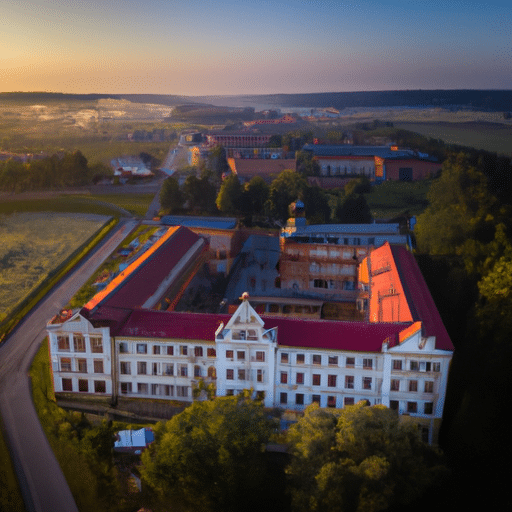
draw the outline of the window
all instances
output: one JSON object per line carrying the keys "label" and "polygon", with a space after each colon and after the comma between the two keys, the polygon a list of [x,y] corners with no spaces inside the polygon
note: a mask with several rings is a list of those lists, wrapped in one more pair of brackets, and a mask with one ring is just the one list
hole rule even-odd
{"label": "window", "polygon": [[159,363],[153,362],[152,365],[152,375],[159,375]]}
{"label": "window", "polygon": [[153,348],[153,354],[156,355],[160,355],[160,346],[158,345],[154,345]]}
{"label": "window", "polygon": [[327,406],[333,408],[337,407],[336,406],[336,397],[334,396],[328,396],[327,401]]}
{"label": "window", "polygon": [[398,410],[399,408],[399,401],[395,400],[390,400],[390,403],[389,408],[392,410]]}
{"label": "window", "polygon": [[424,404],[424,414],[429,414],[429,415],[433,414],[433,402],[427,402],[425,403]]}
{"label": "window", "polygon": [[94,368],[94,373],[104,373],[103,360],[99,359],[95,359],[93,362]]}
{"label": "window", "polygon": [[234,389],[226,389],[226,396],[233,396],[234,394]]}
{"label": "window", "polygon": [[402,360],[393,360],[392,362],[392,366],[393,370],[397,371],[401,371],[402,369]]}
{"label": "window", "polygon": [[232,350],[226,350],[226,358],[229,359],[233,359],[234,355],[234,351]]}
{"label": "window", "polygon": [[136,349],[138,354],[146,354],[147,352],[147,345],[142,343],[138,343],[140,344],[137,344]]}
{"label": "window", "polygon": [[314,354],[312,358],[313,364],[317,365],[321,365],[321,355],[317,354]]}
{"label": "window", "polygon": [[347,376],[349,375],[345,376],[345,388],[348,389],[354,389],[354,376]]}
{"label": "window", "polygon": [[303,354],[297,354],[296,357],[296,363],[299,364],[304,364],[305,360],[305,355]]}
{"label": "window", "polygon": [[176,392],[178,397],[188,397],[188,389],[190,389],[186,386],[177,386],[176,388]]}
{"label": "window", "polygon": [[174,374],[174,364],[170,363],[164,363],[163,368],[163,373],[168,376],[173,376]]}
{"label": "window", "polygon": [[304,394],[300,393],[297,393],[295,397],[295,401],[296,405],[304,405]]}
{"label": "window", "polygon": [[410,370],[413,371],[418,371],[419,369],[419,365],[418,361],[410,361]]}
{"label": "window", "polygon": [[74,352],[85,352],[86,350],[85,343],[85,339],[82,335],[78,334],[74,334],[73,337]]}
{"label": "window", "polygon": [[260,362],[264,362],[265,360],[265,352],[263,351],[257,351],[256,354],[256,361]]}
{"label": "window", "polygon": [[226,372],[226,379],[229,380],[234,380],[234,370],[232,369],[227,369]]}
{"label": "window", "polygon": [[434,382],[432,381],[425,381],[424,386],[424,392],[427,393],[433,393]]}
{"label": "window", "polygon": [[319,374],[313,374],[312,377],[312,385],[319,386],[321,385],[321,375]]}
{"label": "window", "polygon": [[262,369],[258,369],[256,374],[257,378],[257,382],[263,382],[263,371]]}
{"label": "window", "polygon": [[186,364],[183,364],[179,365],[179,376],[182,377],[187,377],[188,375],[188,367]]}
{"label": "window", "polygon": [[296,384],[304,384],[304,373],[297,373],[296,376]]}
{"label": "window", "polygon": [[145,362],[137,362],[137,374],[140,375],[145,375],[147,372],[147,363]]}
{"label": "window", "polygon": [[60,361],[60,368],[62,372],[70,372],[72,371],[71,366],[71,358],[61,358]]}
{"label": "window", "polygon": [[243,381],[247,380],[246,379],[246,374],[245,369],[238,369],[238,380]]}
{"label": "window", "polygon": [[87,360],[85,359],[77,359],[77,371],[81,373],[87,373]]}
{"label": "window", "polygon": [[121,382],[121,393],[124,394],[131,393],[132,391],[132,384],[129,382]]}
{"label": "window", "polygon": [[288,363],[289,361],[289,354],[287,353],[281,353],[281,363]]}
{"label": "window", "polygon": [[399,391],[400,389],[400,380],[398,379],[391,379],[391,383],[390,387],[391,391]]}
{"label": "window", "polygon": [[363,377],[363,389],[370,390],[371,390],[372,386],[372,378],[370,377]]}
{"label": "window", "polygon": [[216,357],[216,352],[215,348],[207,348],[207,357]]}
{"label": "window", "polygon": [[363,368],[366,369],[372,369],[373,367],[373,359],[365,358],[363,360]]}
{"label": "window", "polygon": [[63,378],[62,381],[62,390],[65,391],[73,391],[72,384],[72,379],[68,378]]}
{"label": "window", "polygon": [[79,392],[88,392],[88,380],[84,379],[79,379],[78,382]]}
{"label": "window", "polygon": [[344,406],[347,406],[354,405],[355,402],[353,397],[345,397],[344,400]]}
{"label": "window", "polygon": [[128,348],[128,344],[125,342],[121,342],[119,345],[119,352],[122,353],[129,353]]}
{"label": "window", "polygon": [[151,395],[156,395],[160,394],[158,393],[159,389],[158,390],[159,386],[158,384],[151,384]]}
{"label": "window", "polygon": [[285,372],[281,372],[280,375],[280,383],[283,384],[287,384],[288,380],[288,374]]}
{"label": "window", "polygon": [[255,399],[259,401],[263,401],[265,397],[265,392],[260,390],[261,391],[256,391],[256,395]]}
{"label": "window", "polygon": [[441,364],[440,362],[436,362],[432,363],[432,371],[436,372],[440,372],[440,368]]}
{"label": "window", "polygon": [[328,387],[336,387],[337,380],[337,376],[335,375],[328,375]]}
{"label": "window", "polygon": [[338,365],[338,356],[329,356],[328,360],[328,364],[331,365]]}
{"label": "window", "polygon": [[167,346],[167,355],[171,355],[170,356],[174,355],[174,348],[171,344],[170,346]]}
{"label": "window", "polygon": [[105,393],[106,391],[105,381],[101,380],[97,381],[95,379],[94,384],[94,392],[97,393]]}
{"label": "window", "polygon": [[320,406],[321,400],[321,396],[316,394],[312,395],[312,403],[318,403]]}
{"label": "window", "polygon": [[163,393],[162,394],[166,396],[173,396],[174,394],[174,386],[172,385],[162,385],[161,388],[163,391]]}
{"label": "window", "polygon": [[146,383],[138,383],[137,386],[137,393],[147,395],[148,393],[148,384]]}
{"label": "window", "polygon": [[199,346],[195,346],[197,347],[194,347],[194,356],[197,357],[203,357],[203,348]]}
{"label": "window", "polygon": [[100,337],[90,337],[91,349],[92,353],[103,353],[103,347],[102,338]]}
{"label": "window", "polygon": [[237,351],[237,360],[245,360],[245,351]]}
{"label": "window", "polygon": [[70,350],[69,337],[67,336],[57,336],[57,340],[58,348],[59,351],[68,351]]}
{"label": "window", "polygon": [[418,388],[418,381],[416,380],[410,380],[409,383],[409,392],[417,392]]}
{"label": "window", "polygon": [[281,392],[280,395],[280,404],[287,404],[287,393]]}
{"label": "window", "polygon": [[407,412],[410,413],[416,413],[417,411],[417,402],[407,402]]}
{"label": "window", "polygon": [[188,354],[188,346],[184,345],[181,345],[180,348],[180,355],[185,356],[189,355]]}
{"label": "window", "polygon": [[197,377],[201,377],[201,367],[199,365],[195,365],[194,368],[194,377],[199,378]]}
{"label": "window", "polygon": [[314,279],[313,282],[313,287],[318,288],[328,289],[328,284],[326,280],[320,279]]}
{"label": "window", "polygon": [[120,365],[120,373],[124,375],[130,375],[131,373],[131,363],[129,362],[121,362]]}
{"label": "window", "polygon": [[346,367],[354,367],[355,365],[355,357],[347,357],[346,360]]}

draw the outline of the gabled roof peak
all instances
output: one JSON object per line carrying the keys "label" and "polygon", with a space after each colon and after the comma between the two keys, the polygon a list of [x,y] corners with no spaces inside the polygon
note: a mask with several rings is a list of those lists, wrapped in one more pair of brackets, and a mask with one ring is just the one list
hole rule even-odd
{"label": "gabled roof peak", "polygon": [[242,324],[253,324],[257,323],[260,327],[264,327],[264,322],[255,310],[251,305],[249,301],[249,296],[248,292],[244,292],[241,298],[242,302],[241,303],[226,325],[226,328],[233,328],[237,325]]}

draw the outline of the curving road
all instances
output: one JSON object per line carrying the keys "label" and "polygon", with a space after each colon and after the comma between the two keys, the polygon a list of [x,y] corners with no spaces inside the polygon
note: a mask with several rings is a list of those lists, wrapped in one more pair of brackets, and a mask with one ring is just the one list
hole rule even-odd
{"label": "curving road", "polygon": [[32,400],[28,372],[33,358],[46,334],[45,327],[48,320],[65,305],[100,265],[115,249],[139,222],[133,219],[122,219],[115,230],[34,308],[0,346],[0,413],[4,424],[6,440],[9,446],[27,510],[31,512],[79,512],[61,469],[52,451],[40,424]]}

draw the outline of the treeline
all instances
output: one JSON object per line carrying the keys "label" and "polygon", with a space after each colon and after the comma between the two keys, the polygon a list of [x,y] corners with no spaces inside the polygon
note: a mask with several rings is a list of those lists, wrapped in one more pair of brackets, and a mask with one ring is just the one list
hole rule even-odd
{"label": "treeline", "polygon": [[418,260],[456,349],[451,369],[441,435],[441,443],[449,457],[458,479],[454,491],[463,495],[470,489],[472,494],[484,494],[498,503],[499,499],[506,499],[505,490],[510,477],[509,462],[512,455],[506,418],[512,403],[510,394],[503,391],[512,388],[512,221],[510,181],[510,161],[485,152],[451,154],[444,163],[441,175],[433,184],[428,193],[429,205],[423,214],[419,216],[416,229]]}
{"label": "treeline", "polygon": [[0,163],[0,190],[5,192],[14,193],[46,189],[57,189],[67,187],[87,185],[97,181],[106,176],[112,176],[111,169],[100,163],[89,166],[86,157],[79,151],[60,155],[54,155],[41,159],[31,160],[27,162],[21,162],[12,158]]}

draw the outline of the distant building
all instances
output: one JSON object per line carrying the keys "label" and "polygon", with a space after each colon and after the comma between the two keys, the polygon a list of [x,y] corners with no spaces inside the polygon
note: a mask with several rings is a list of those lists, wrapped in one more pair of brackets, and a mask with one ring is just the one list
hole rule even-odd
{"label": "distant building", "polygon": [[233,174],[236,174],[242,183],[250,181],[253,177],[258,176],[262,178],[268,183],[269,183],[278,176],[283,170],[296,170],[296,163],[295,159],[242,159],[228,158],[228,164]]}
{"label": "distant building", "polygon": [[111,166],[114,172],[114,176],[133,177],[148,177],[153,176],[153,174],[143,161],[139,157],[131,156],[123,156],[111,160]]}
{"label": "distant building", "polygon": [[320,175],[324,177],[346,177],[366,176],[373,181],[380,181],[388,179],[408,181],[423,179],[439,171],[442,165],[428,158],[428,155],[420,155],[409,149],[402,149],[395,146],[366,146],[307,144],[302,150],[311,152],[320,167]]}

